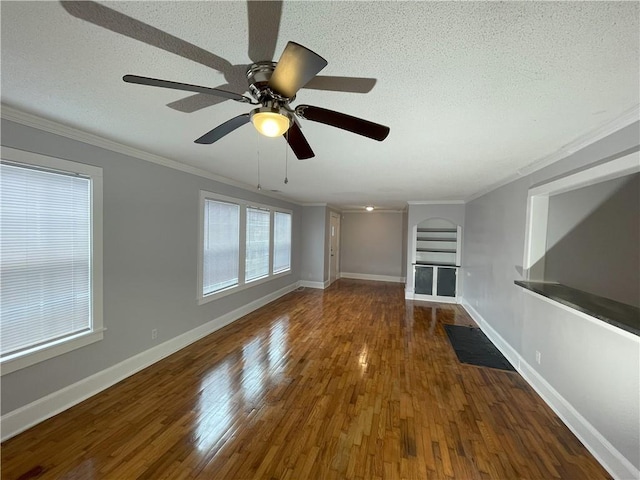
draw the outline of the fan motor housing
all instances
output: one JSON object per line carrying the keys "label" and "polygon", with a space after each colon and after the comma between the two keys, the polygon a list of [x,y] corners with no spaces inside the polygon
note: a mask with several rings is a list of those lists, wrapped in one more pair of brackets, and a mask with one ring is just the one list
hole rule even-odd
{"label": "fan motor housing", "polygon": [[246,73],[249,86],[249,90],[252,96],[258,101],[264,104],[267,100],[274,100],[282,105],[287,104],[295,99],[295,96],[290,98],[282,96],[269,88],[269,82],[277,64],[276,62],[266,61],[253,63],[249,66]]}
{"label": "fan motor housing", "polygon": [[260,97],[264,96],[265,91],[268,87],[268,83],[277,64],[275,62],[265,61],[263,62],[258,62],[249,66],[247,70],[247,78],[250,92],[256,99],[260,100]]}

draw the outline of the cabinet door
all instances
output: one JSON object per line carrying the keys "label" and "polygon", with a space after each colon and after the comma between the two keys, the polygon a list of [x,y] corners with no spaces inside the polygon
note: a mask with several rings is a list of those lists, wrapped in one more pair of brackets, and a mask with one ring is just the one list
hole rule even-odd
{"label": "cabinet door", "polygon": [[456,297],[456,269],[454,268],[439,267],[437,273],[437,296]]}
{"label": "cabinet door", "polygon": [[415,280],[414,293],[419,294],[432,295],[433,291],[433,267],[425,266],[415,266]]}

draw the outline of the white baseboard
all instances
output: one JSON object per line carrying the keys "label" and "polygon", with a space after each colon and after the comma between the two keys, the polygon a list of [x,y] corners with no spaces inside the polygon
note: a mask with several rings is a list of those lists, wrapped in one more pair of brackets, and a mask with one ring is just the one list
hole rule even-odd
{"label": "white baseboard", "polygon": [[2,442],[41,422],[75,405],[187,346],[244,316],[294,290],[299,286],[300,282],[296,282],[193,329],[86,378],[6,414],[0,418],[0,434]]}
{"label": "white baseboard", "polygon": [[404,277],[394,276],[380,275],[368,274],[356,273],[340,272],[340,278],[355,279],[376,281],[385,282],[404,283],[406,278]]}
{"label": "white baseboard", "polygon": [[520,373],[520,365],[522,358],[514,348],[492,327],[488,323],[463,297],[460,302],[463,307],[486,335],[514,367]]}
{"label": "white baseboard", "polygon": [[319,282],[313,281],[301,280],[298,284],[302,287],[318,289],[322,289],[326,288],[325,286],[325,282]]}
{"label": "white baseboard", "polygon": [[405,299],[408,300],[423,301],[439,303],[458,304],[459,302],[459,297],[448,297],[429,295],[421,294],[417,294],[412,290],[407,289],[405,292]]}
{"label": "white baseboard", "polygon": [[482,330],[510,362],[518,372],[541,397],[608,472],[616,479],[640,479],[640,470],[629,461],[558,392],[531,366],[489,324],[463,297],[461,304]]}

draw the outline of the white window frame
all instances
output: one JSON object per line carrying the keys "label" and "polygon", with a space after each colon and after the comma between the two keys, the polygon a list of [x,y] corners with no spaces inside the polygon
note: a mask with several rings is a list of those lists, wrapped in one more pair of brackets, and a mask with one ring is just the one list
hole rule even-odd
{"label": "white window frame", "polygon": [[[292,218],[291,241],[293,245],[293,211],[282,208],[218,194],[213,192],[201,190],[199,196],[199,217],[197,291],[197,302],[199,306],[209,302],[270,281],[291,274],[291,264],[288,269],[274,274],[273,269],[274,247],[274,212],[288,213]],[[206,295],[203,294],[203,275],[205,219],[204,213],[206,200],[210,200],[234,204],[240,206],[239,259],[238,284],[223,289]],[[255,208],[270,211],[269,256],[269,275],[246,282],[245,277],[246,235],[246,214],[247,208]]]}
{"label": "white window frame", "polygon": [[102,340],[104,331],[103,322],[103,177],[102,168],[2,146],[1,151],[1,159],[10,163],[28,165],[69,174],[79,174],[91,179],[91,204],[91,296],[92,320],[90,331],[80,333],[28,349],[0,359],[0,369],[1,375],[7,374]]}

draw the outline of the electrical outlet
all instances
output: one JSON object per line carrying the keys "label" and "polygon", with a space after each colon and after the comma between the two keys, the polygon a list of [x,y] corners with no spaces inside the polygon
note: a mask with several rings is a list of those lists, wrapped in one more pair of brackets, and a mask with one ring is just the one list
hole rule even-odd
{"label": "electrical outlet", "polygon": [[157,329],[152,329],[151,336],[151,337],[153,340],[157,339],[157,335],[158,333]]}
{"label": "electrical outlet", "polygon": [[538,351],[536,351],[535,359],[536,359],[537,364],[540,364],[541,362],[541,353]]}

